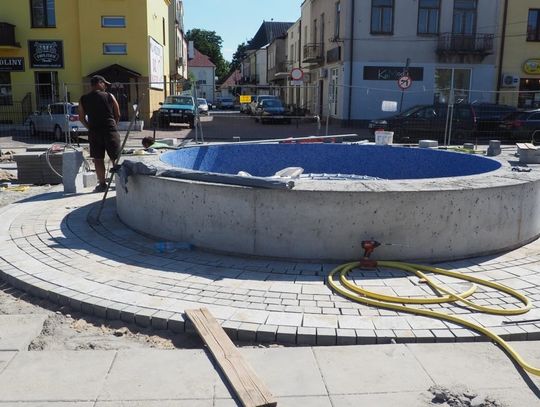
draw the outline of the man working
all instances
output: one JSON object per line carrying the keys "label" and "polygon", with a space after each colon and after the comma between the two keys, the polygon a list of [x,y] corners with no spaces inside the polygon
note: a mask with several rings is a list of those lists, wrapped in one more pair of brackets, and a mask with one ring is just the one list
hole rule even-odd
{"label": "man working", "polygon": [[89,93],[82,96],[79,103],[79,120],[88,128],[89,132],[90,158],[93,157],[98,183],[93,192],[104,192],[107,187],[105,179],[105,166],[104,164],[105,152],[106,151],[113,164],[119,155],[121,146],[120,137],[117,128],[117,124],[120,118],[120,111],[118,103],[113,95],[105,91],[109,83],[103,76],[96,75],[91,78],[91,85],[92,89]]}

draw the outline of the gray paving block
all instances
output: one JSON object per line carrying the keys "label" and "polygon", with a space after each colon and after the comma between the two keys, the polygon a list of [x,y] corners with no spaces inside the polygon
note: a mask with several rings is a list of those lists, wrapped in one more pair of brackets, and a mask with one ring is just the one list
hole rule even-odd
{"label": "gray paving block", "polygon": [[28,315],[0,315],[0,351],[19,350],[27,350],[29,345],[42,331],[44,322],[48,318],[48,314],[32,314]]}
{"label": "gray paving block", "polygon": [[152,315],[151,321],[151,325],[153,329],[160,330],[167,330],[168,328],[168,322],[169,318],[173,316],[175,314],[173,312],[167,311],[158,311]]}
{"label": "gray paving block", "polygon": [[259,324],[247,323],[243,323],[239,326],[237,336],[238,334],[238,340],[248,342],[255,342],[256,338],[256,334],[258,329],[260,325]]}
{"label": "gray paving block", "polygon": [[322,346],[331,346],[336,344],[336,329],[332,328],[317,328],[317,345]]}
{"label": "gray paving block", "polygon": [[297,329],[296,327],[284,326],[279,326],[277,332],[276,338],[278,343],[291,344],[295,344],[296,342],[296,335]]}
{"label": "gray paving block", "polygon": [[229,392],[218,375],[207,354],[202,350],[178,350],[165,351],[144,349],[135,351],[131,350],[119,351],[98,399],[102,401],[109,400],[122,400],[126,401],[147,400],[164,400],[208,399],[218,391],[222,394],[229,396]]}
{"label": "gray paving block", "polygon": [[94,351],[77,351],[19,352],[7,367],[0,375],[0,404],[16,401],[21,402],[34,402],[46,400],[69,402],[81,400],[97,400],[115,356],[116,351]]}
{"label": "gray paving block", "polygon": [[151,325],[152,316],[157,312],[155,309],[142,308],[136,312],[134,317],[135,321],[136,324],[142,327],[150,327]]}
{"label": "gray paving block", "polygon": [[297,345],[308,346],[313,346],[317,344],[317,333],[316,328],[308,327],[297,327]]}
{"label": "gray paving block", "polygon": [[168,327],[172,332],[177,333],[184,333],[185,331],[185,320],[183,315],[178,313],[174,313],[168,320]]}
{"label": "gray paving block", "polygon": [[364,329],[356,329],[355,332],[356,332],[357,340],[357,344],[362,345],[372,344],[376,344],[377,342],[377,338],[374,330]]}
{"label": "gray paving block", "polygon": [[[313,348],[320,370],[328,389],[329,395],[358,394],[369,393],[373,394],[410,391],[425,391],[434,383],[418,362],[413,354],[403,345],[365,345],[363,346],[337,347],[327,347]],[[363,368],[358,368],[360,363]],[[373,374],[374,369],[377,373]]]}
{"label": "gray paving block", "polygon": [[278,327],[275,325],[260,325],[257,331],[256,338],[258,342],[269,343],[275,342],[276,340],[276,336]]}
{"label": "gray paving block", "polygon": [[135,321],[135,315],[140,309],[139,307],[133,306],[128,306],[124,308],[123,308],[120,313],[120,319],[125,322],[128,323],[134,323]]}
{"label": "gray paving block", "polygon": [[395,335],[393,331],[391,330],[386,330],[380,329],[382,330],[375,330],[376,340],[377,344],[390,344],[393,339],[395,339]]}
{"label": "gray paving block", "polygon": [[356,337],[356,333],[354,329],[344,329],[338,328],[336,331],[337,341],[337,345],[355,345],[356,343],[357,338]]}

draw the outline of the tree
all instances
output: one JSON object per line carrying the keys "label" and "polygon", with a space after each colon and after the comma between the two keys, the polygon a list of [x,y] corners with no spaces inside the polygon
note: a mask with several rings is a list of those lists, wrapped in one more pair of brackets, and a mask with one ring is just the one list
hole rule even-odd
{"label": "tree", "polygon": [[242,44],[239,44],[236,51],[233,55],[233,57],[230,66],[230,72],[233,72],[240,67],[241,62],[245,59],[247,52],[247,45],[244,43],[240,43]]}
{"label": "tree", "polygon": [[215,31],[210,31],[199,29],[191,29],[186,34],[187,41],[193,41],[195,48],[208,57],[216,66],[216,76],[221,79],[225,77],[229,71],[229,63],[224,58],[221,52],[221,48],[223,40]]}

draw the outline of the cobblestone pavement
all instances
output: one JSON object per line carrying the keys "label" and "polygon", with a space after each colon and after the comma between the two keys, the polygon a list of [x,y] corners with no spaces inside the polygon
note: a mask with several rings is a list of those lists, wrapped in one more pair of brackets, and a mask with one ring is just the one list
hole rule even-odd
{"label": "cobblestone pavement", "polygon": [[[402,342],[448,342],[485,340],[475,333],[456,325],[432,319],[373,308],[352,302],[332,293],[325,284],[325,278],[336,264],[303,263],[227,256],[194,250],[159,253],[154,249],[155,240],[127,228],[116,216],[113,192],[107,202],[99,224],[93,225],[88,222],[87,217],[96,210],[102,195],[88,193],[75,196],[66,196],[58,190],[0,208],[0,278],[18,288],[89,314],[177,332],[189,331],[193,329],[184,319],[183,310],[206,306],[220,321],[230,336],[241,341],[276,342],[284,344],[313,345],[356,344]],[[510,340],[540,340],[540,322],[507,324],[503,321],[540,318],[540,242],[536,241],[517,250],[494,256],[444,263],[437,266],[475,275],[517,289],[531,299],[534,308],[525,315],[511,317],[469,313],[467,309],[451,304],[426,305],[422,307],[442,310],[473,320]],[[355,273],[356,282],[376,292],[393,295],[414,296],[434,295],[416,278],[395,270],[380,269]],[[479,288],[471,298],[479,304],[501,307],[515,307],[515,300],[492,290]],[[460,292],[469,283],[451,281],[441,276],[437,279]]]}

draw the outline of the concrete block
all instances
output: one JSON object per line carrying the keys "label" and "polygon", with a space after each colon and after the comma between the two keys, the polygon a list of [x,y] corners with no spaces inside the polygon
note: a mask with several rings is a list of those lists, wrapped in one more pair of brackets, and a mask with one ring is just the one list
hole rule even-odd
{"label": "concrete block", "polygon": [[184,333],[185,331],[185,320],[182,314],[180,314],[176,313],[168,319],[168,327],[172,332],[177,333]]}
{"label": "concrete block", "polygon": [[238,340],[248,342],[255,342],[256,338],[256,334],[259,326],[259,324],[249,323],[243,323],[239,326],[238,331]]}
{"label": "concrete block", "polygon": [[337,341],[337,345],[355,345],[356,343],[357,338],[356,337],[356,333],[354,329],[337,329],[336,331]]}
{"label": "concrete block", "polygon": [[317,335],[316,328],[308,327],[297,327],[297,345],[309,346],[313,346],[317,344]]}
{"label": "concrete block", "polygon": [[324,346],[331,346],[336,345],[336,329],[332,328],[317,328],[317,345]]}
{"label": "concrete block", "polygon": [[419,140],[419,148],[437,148],[438,146],[438,141],[434,140],[429,140],[425,139],[427,140]]}
{"label": "concrete block", "polygon": [[83,176],[82,172],[83,156],[81,151],[65,151],[62,156],[62,180],[64,187],[64,193],[81,193],[83,190]]}
{"label": "concrete block", "polygon": [[297,329],[296,327],[284,326],[279,326],[277,331],[277,335],[276,338],[278,343],[293,344],[297,343],[296,342],[296,337]]}
{"label": "concrete block", "polygon": [[276,336],[278,327],[275,325],[260,325],[257,331],[256,335],[257,341],[267,343],[275,342],[276,340]]}

